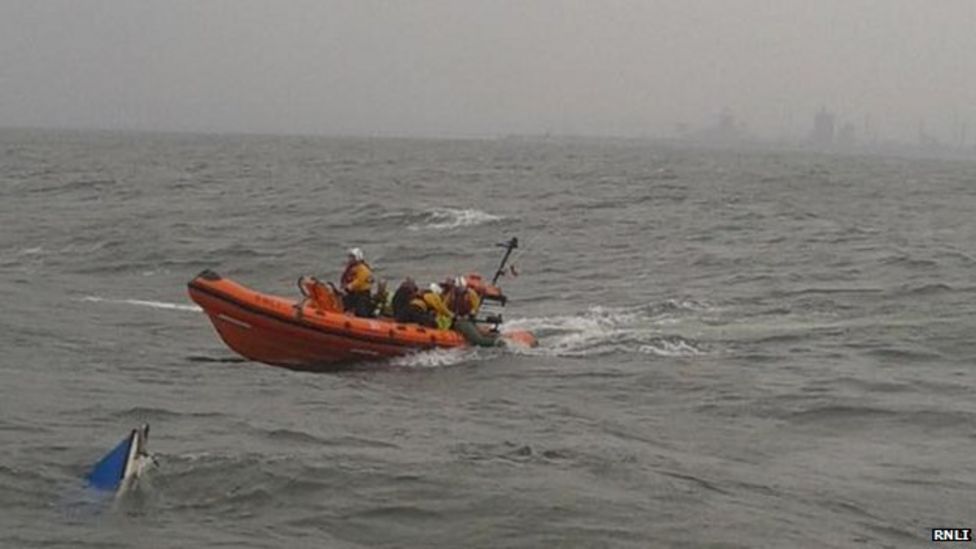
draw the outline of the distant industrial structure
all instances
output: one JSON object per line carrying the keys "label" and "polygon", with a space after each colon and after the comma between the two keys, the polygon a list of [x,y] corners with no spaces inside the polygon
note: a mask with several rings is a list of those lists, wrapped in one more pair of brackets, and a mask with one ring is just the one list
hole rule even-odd
{"label": "distant industrial structure", "polygon": [[820,111],[814,116],[813,130],[810,136],[810,144],[819,148],[828,148],[832,146],[834,142],[835,132],[835,122],[836,118],[834,114],[827,111],[825,107],[821,107]]}
{"label": "distant industrial structure", "polygon": [[976,146],[968,142],[968,122],[957,112],[953,114],[949,130],[936,135],[928,131],[924,119],[919,119],[915,139],[882,138],[877,120],[870,114],[863,114],[863,121],[840,116],[826,106],[822,106],[813,114],[809,130],[791,130],[793,113],[784,113],[784,131],[777,137],[760,137],[747,130],[748,126],[727,107],[712,117],[711,123],[697,128],[683,123],[675,125],[675,137],[683,142],[711,146],[767,146],[808,149],[824,151],[894,154],[940,154],[976,156]]}
{"label": "distant industrial structure", "polygon": [[739,121],[730,109],[726,106],[717,116],[712,124],[691,131],[684,125],[679,126],[680,138],[706,144],[733,144],[749,140],[745,125]]}

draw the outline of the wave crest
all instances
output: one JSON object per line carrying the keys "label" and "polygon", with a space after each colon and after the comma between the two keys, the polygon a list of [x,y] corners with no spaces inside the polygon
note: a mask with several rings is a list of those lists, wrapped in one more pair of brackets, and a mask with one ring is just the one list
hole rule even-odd
{"label": "wave crest", "polygon": [[471,209],[436,208],[425,212],[419,222],[409,225],[408,229],[413,231],[424,230],[446,230],[458,228],[475,226],[500,221],[503,217],[479,210]]}
{"label": "wave crest", "polygon": [[657,341],[638,347],[638,352],[645,354],[650,354],[669,357],[696,356],[706,353],[699,345],[683,339],[679,337],[671,337],[661,338]]}

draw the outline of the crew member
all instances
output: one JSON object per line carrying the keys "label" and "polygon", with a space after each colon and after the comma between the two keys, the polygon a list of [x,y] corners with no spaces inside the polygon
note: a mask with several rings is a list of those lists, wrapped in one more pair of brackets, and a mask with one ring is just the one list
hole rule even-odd
{"label": "crew member", "polygon": [[436,327],[436,321],[433,314],[428,310],[428,306],[420,294],[416,294],[408,303],[402,315],[402,322],[415,323],[423,326],[432,327]]}
{"label": "crew member", "polygon": [[428,311],[434,315],[437,328],[444,330],[450,329],[455,315],[445,306],[442,295],[444,289],[436,283],[432,283],[429,287],[427,291],[422,294],[422,299],[426,305]]}
{"label": "crew member", "polygon": [[456,315],[453,328],[464,336],[470,344],[485,347],[491,347],[500,345],[500,340],[496,334],[482,332],[476,324],[474,318],[480,305],[480,298],[474,289],[468,287],[466,279],[462,276],[458,276],[454,281],[452,292],[448,296],[448,307]]}
{"label": "crew member", "polygon": [[481,300],[477,292],[472,288],[467,285],[467,280],[462,276],[458,276],[453,281],[453,286],[447,294],[445,301],[445,305],[459,318],[466,318],[475,316],[480,306]]}
{"label": "crew member", "polygon": [[368,317],[372,314],[373,304],[370,294],[374,280],[371,268],[365,260],[362,250],[358,248],[351,248],[348,253],[346,266],[341,278],[341,286],[344,292],[343,301],[344,309],[360,317]]}
{"label": "crew member", "polygon": [[407,317],[408,307],[412,299],[417,296],[418,288],[413,278],[407,277],[400,285],[394,294],[392,301],[392,313],[394,318],[399,322],[410,322]]}
{"label": "crew member", "polygon": [[403,315],[403,322],[410,322],[433,328],[438,327],[438,318],[442,316],[444,312],[449,314],[439,296],[441,289],[437,284],[432,284],[424,293],[415,292],[405,308]]}

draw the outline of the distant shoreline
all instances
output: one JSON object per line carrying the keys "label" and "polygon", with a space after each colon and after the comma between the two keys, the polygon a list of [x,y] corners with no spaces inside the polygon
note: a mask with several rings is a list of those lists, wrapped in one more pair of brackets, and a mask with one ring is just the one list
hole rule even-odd
{"label": "distant shoreline", "polygon": [[262,133],[252,132],[115,128],[0,126],[0,134],[18,133],[60,135],[91,135],[110,136],[133,135],[164,138],[300,139],[307,140],[399,141],[448,142],[457,141],[512,142],[568,144],[577,143],[595,143],[629,145],[649,145],[690,150],[720,150],[754,152],[788,152],[818,154],[826,156],[858,156],[953,160],[976,160],[976,145],[961,149],[957,148],[919,145],[894,141],[868,145],[818,147],[800,142],[780,140],[746,139],[727,141],[713,141],[676,137],[608,135],[538,134],[475,135],[471,134],[458,135],[326,133]]}

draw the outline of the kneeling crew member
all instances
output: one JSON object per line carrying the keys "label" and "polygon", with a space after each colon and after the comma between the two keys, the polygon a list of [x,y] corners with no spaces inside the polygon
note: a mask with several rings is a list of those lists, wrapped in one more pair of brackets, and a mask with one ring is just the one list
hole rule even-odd
{"label": "kneeling crew member", "polygon": [[445,301],[447,308],[459,318],[473,317],[476,315],[481,303],[481,299],[477,292],[468,286],[465,277],[459,276],[453,280],[452,288],[448,291]]}
{"label": "kneeling crew member", "polygon": [[475,290],[468,287],[466,279],[462,276],[455,279],[453,291],[448,296],[449,307],[457,315],[454,324],[454,329],[461,333],[471,345],[486,347],[500,346],[500,340],[496,335],[483,333],[474,322],[474,317],[480,305],[480,298]]}
{"label": "kneeling crew member", "polygon": [[426,291],[412,299],[408,306],[408,312],[409,322],[415,322],[422,325],[442,329],[449,329],[453,320],[453,315],[445,306],[441,297],[442,287],[433,282]]}

